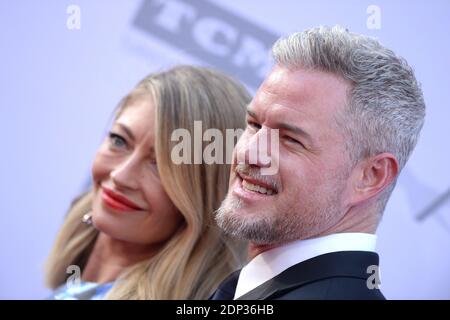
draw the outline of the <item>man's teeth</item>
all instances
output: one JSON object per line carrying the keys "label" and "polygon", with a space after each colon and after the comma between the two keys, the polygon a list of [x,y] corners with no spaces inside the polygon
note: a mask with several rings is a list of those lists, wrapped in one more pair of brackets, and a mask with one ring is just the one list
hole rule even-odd
{"label": "man's teeth", "polygon": [[250,183],[245,180],[243,180],[242,185],[245,189],[264,194],[271,195],[273,194],[273,190],[264,188],[264,187]]}

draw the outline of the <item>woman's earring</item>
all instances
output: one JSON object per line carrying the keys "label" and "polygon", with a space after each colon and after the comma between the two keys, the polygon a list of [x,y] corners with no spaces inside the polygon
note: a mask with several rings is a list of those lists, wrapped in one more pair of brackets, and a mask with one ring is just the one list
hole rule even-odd
{"label": "woman's earring", "polygon": [[88,225],[91,225],[92,223],[92,214],[88,213],[86,213],[82,218],[82,222]]}

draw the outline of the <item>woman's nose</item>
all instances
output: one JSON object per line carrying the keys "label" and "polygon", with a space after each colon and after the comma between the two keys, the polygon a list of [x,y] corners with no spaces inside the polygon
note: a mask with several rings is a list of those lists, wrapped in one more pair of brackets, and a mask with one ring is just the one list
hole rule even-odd
{"label": "woman's nose", "polygon": [[126,159],[121,163],[117,165],[117,167],[112,170],[110,174],[111,179],[116,186],[121,188],[136,189],[139,187],[140,164],[138,158],[133,156]]}

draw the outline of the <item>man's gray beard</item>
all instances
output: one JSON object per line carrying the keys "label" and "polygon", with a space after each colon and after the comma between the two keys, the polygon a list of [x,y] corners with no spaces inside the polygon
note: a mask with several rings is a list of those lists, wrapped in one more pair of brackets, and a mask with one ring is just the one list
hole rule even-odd
{"label": "man's gray beard", "polygon": [[235,215],[235,210],[242,208],[242,201],[234,196],[230,195],[225,198],[220,207],[215,213],[215,219],[219,227],[228,235],[243,240],[248,240],[258,244],[276,244],[291,241],[297,238],[296,233],[297,228],[295,221],[291,221],[282,215],[274,215],[270,217],[264,216],[251,216]]}

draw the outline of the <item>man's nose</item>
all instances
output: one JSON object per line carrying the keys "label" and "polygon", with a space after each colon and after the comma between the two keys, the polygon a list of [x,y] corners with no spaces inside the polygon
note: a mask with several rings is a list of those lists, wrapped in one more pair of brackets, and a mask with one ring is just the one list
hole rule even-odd
{"label": "man's nose", "polygon": [[139,182],[140,168],[140,163],[139,159],[135,156],[131,155],[131,156],[124,160],[124,161],[117,165],[117,167],[112,170],[110,174],[111,179],[116,186],[120,188],[137,189],[139,185],[138,180]]}
{"label": "man's nose", "polygon": [[279,142],[274,140],[278,138],[278,129],[271,129],[266,127],[262,127],[258,132],[245,141],[243,146],[238,151],[238,163],[244,163],[250,165],[254,165],[263,168],[271,166],[272,159],[274,155],[273,152],[278,148],[274,148],[275,143]]}

